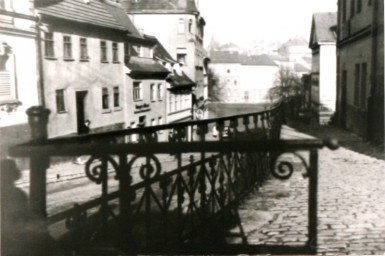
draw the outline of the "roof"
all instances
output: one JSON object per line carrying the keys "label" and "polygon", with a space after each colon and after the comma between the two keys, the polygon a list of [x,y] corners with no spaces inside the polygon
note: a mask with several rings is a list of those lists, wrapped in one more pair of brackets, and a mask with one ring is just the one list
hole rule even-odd
{"label": "roof", "polygon": [[267,66],[276,66],[276,65],[272,58],[271,58],[267,55],[241,55],[237,52],[219,51],[212,51],[210,54],[211,63],[238,63],[242,65],[246,65]]}
{"label": "roof", "polygon": [[36,2],[36,8],[40,14],[51,16],[58,18],[81,23],[90,24],[103,27],[126,31],[136,36],[140,36],[135,27],[125,13],[124,9],[120,5],[112,3],[108,0],[91,0],[87,3],[83,0],[40,0]]}
{"label": "roof", "polygon": [[210,54],[211,63],[240,63],[240,56],[238,52],[220,51],[211,51]]}
{"label": "roof", "polygon": [[143,75],[148,76],[156,76],[154,77],[163,76],[167,76],[170,72],[164,67],[155,60],[150,58],[143,58],[135,56],[131,56],[128,62],[126,65],[131,71],[130,76],[134,77],[143,76]]}
{"label": "roof", "polygon": [[304,72],[310,72],[310,69],[299,63],[295,63],[294,68],[295,72],[303,73]]}
{"label": "roof", "polygon": [[195,86],[195,82],[193,81],[182,71],[181,75],[179,75],[174,69],[174,71],[167,79],[167,83],[168,81],[171,85],[171,89],[191,89],[191,87]]}
{"label": "roof", "polygon": [[155,58],[160,60],[163,61],[174,63],[178,63],[177,62],[169,53],[159,41],[155,36],[147,35],[145,33],[144,38],[148,40],[148,41],[152,41],[154,44],[154,49],[153,54]]}
{"label": "roof", "polygon": [[310,45],[321,42],[329,42],[331,43],[336,42],[336,36],[333,30],[336,27],[337,23],[337,13],[335,12],[326,12],[324,13],[314,13],[313,16],[313,20],[311,34],[311,40]]}
{"label": "roof", "polygon": [[273,60],[267,55],[253,55],[249,56],[242,56],[241,59],[241,64],[243,65],[247,65],[266,66],[277,66]]}
{"label": "roof", "polygon": [[122,0],[122,4],[128,13],[199,13],[195,3],[195,0]]}

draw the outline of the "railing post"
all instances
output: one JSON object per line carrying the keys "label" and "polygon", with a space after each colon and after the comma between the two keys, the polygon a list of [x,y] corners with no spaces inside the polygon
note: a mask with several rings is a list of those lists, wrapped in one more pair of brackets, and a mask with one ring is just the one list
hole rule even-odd
{"label": "railing post", "polygon": [[309,213],[308,228],[308,245],[309,253],[316,254],[317,250],[317,201],[318,179],[318,151],[314,149],[310,151],[310,162],[309,185],[309,200],[308,209]]}
{"label": "railing post", "polygon": [[[30,164],[30,198],[29,196],[31,210],[35,218],[40,219],[45,219],[47,214],[46,211],[46,170],[49,166],[49,159],[43,155],[31,155]],[[40,143],[44,142],[47,138],[47,130],[48,118],[50,111],[40,106],[30,107],[27,111],[28,120],[31,130],[31,142],[36,143]]]}

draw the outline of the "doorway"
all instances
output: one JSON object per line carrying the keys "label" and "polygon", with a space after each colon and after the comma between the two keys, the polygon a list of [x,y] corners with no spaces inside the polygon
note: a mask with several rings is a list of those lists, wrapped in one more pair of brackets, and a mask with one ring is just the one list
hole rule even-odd
{"label": "doorway", "polygon": [[346,128],[346,116],[347,94],[347,71],[345,70],[342,71],[341,91],[341,105],[340,118],[341,126],[344,128]]}
{"label": "doorway", "polygon": [[85,104],[85,100],[88,92],[86,91],[77,91],[76,94],[76,103],[77,123],[77,130],[78,134],[83,134],[88,133],[89,129],[85,124],[86,119]]}

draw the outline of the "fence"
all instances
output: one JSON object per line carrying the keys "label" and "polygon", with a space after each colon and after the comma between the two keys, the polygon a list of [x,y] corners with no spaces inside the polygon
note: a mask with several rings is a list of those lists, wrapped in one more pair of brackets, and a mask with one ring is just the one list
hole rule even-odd
{"label": "fence", "polygon": [[[218,227],[224,226],[229,220],[245,195],[251,191],[259,188],[270,175],[280,179],[289,179],[293,172],[293,164],[278,157],[285,152],[292,152],[298,150],[306,150],[310,152],[308,161],[298,154],[306,170],[304,175],[309,177],[309,206],[308,241],[304,246],[307,252],[314,253],[317,240],[316,224],[317,200],[317,149],[325,146],[325,142],[317,140],[307,141],[279,141],[282,121],[282,107],[278,105],[271,109],[261,112],[228,117],[133,129],[63,138],[46,139],[46,130],[48,111],[41,108],[30,109],[28,113],[32,132],[32,142],[11,148],[10,153],[12,157],[30,157],[30,183],[29,204],[35,217],[44,221],[50,234],[56,234],[55,241],[63,251],[75,253],[89,253],[105,241],[112,241],[115,247],[130,253],[191,253],[214,252],[231,253],[231,248],[220,238]],[[47,197],[46,174],[50,159],[54,157],[74,157],[79,155],[90,156],[83,170],[87,178],[100,188],[100,196],[83,203],[75,204],[72,208],[51,214],[47,214]],[[162,160],[171,156],[176,160],[168,165]],[[116,191],[110,189],[114,178],[118,184]],[[209,131],[214,125],[218,133],[216,137]],[[245,249],[236,248],[233,253],[245,252]],[[137,143],[132,142],[135,135]]]}

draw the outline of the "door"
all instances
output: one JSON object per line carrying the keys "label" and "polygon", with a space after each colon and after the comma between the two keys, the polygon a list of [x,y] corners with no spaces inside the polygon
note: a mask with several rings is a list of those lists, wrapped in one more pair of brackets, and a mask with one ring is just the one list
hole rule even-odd
{"label": "door", "polygon": [[347,71],[345,70],[342,71],[341,91],[341,103],[340,118],[341,126],[344,128],[346,128],[346,115],[347,95]]}
{"label": "door", "polygon": [[79,91],[77,92],[76,93],[76,100],[77,126],[77,130],[78,134],[83,134],[88,133],[89,129],[85,124],[86,118],[85,105],[85,101],[87,93],[87,91]]}

